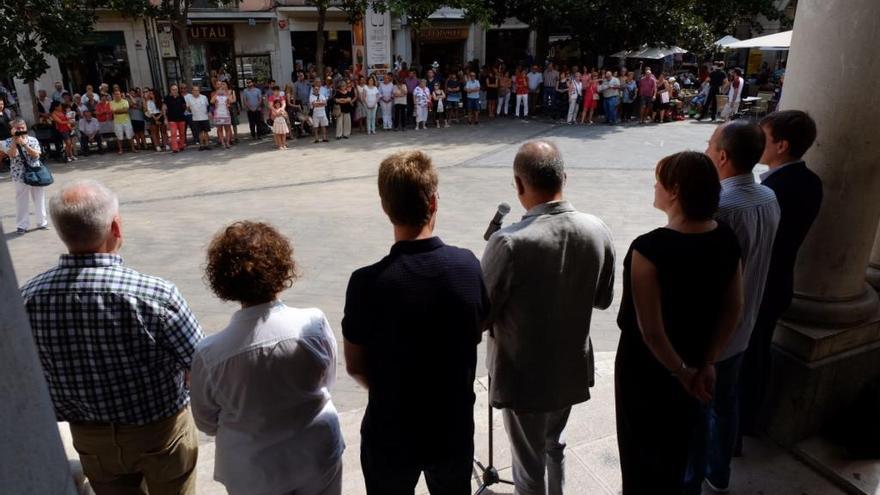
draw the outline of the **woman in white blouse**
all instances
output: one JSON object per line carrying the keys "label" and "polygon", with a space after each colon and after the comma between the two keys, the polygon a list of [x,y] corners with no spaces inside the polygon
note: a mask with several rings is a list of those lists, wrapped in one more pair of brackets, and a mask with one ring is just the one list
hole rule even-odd
{"label": "woman in white blouse", "polygon": [[214,476],[233,495],[280,495],[284,494],[339,495],[341,491],[343,442],[337,414],[328,391],[335,381],[337,342],[326,318],[320,310],[291,308],[277,299],[279,293],[291,286],[297,275],[290,242],[269,224],[243,221],[232,224],[217,234],[209,245],[205,279],[219,298],[242,304],[225,329],[204,339],[197,348],[191,371],[192,410],[198,428],[209,435],[216,436]]}

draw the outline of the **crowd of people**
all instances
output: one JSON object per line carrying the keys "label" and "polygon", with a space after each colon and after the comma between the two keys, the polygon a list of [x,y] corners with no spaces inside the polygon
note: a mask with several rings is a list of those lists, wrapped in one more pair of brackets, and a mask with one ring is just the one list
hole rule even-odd
{"label": "crowd of people", "polygon": [[[328,67],[321,76],[313,67],[295,71],[290,83],[246,80],[242,88],[232,88],[229,74],[213,75],[206,86],[171,85],[167,95],[149,87],[125,90],[117,85],[87,85],[82,93],[68,91],[59,80],[51,94],[41,89],[37,94],[39,113],[34,127],[43,146],[59,160],[67,162],[115,147],[116,152],[147,150],[178,152],[186,150],[188,141],[201,150],[212,149],[211,140],[224,150],[238,143],[239,116],[245,113],[251,138],[256,139],[272,134],[277,149],[287,149],[289,140],[311,134],[315,143],[328,142],[328,127],[334,127],[336,139],[348,139],[354,130],[375,135],[379,123],[382,130],[446,128],[452,123],[479,124],[480,120],[512,116],[518,120],[538,116],[571,125],[592,124],[601,117],[606,124],[661,122],[684,119],[688,114],[715,117],[718,112],[716,95],[727,95],[727,104],[719,111],[724,120],[736,116],[746,83],[739,68],[725,72],[721,61],[701,79],[685,72],[676,77],[663,72],[655,76],[650,68],[600,70],[574,65],[518,66],[509,69],[502,61],[490,66],[469,65],[448,68],[441,74],[438,63],[422,72],[401,63],[390,73],[365,76],[352,68],[338,71]],[[0,106],[0,140],[6,139],[3,122],[15,117]]]}
{"label": "crowd of people", "polygon": [[[48,204],[53,225],[68,251],[55,266],[22,286],[23,299],[58,420],[68,422],[84,471],[97,495],[140,492],[143,483],[153,495],[195,493],[197,430],[216,437],[214,476],[233,494],[341,494],[343,438],[331,393],[336,375],[337,341],[322,310],[287,307],[279,298],[300,277],[291,242],[270,224],[245,220],[223,227],[206,247],[205,280],[219,299],[241,304],[224,330],[207,337],[175,284],[125,267],[119,253],[125,237],[117,196],[98,182],[83,179],[61,187]],[[368,494],[412,493],[422,472],[432,494],[470,494],[472,473],[477,345],[486,336],[491,405],[501,409],[510,443],[517,494],[563,493],[565,432],[572,405],[588,401],[594,370],[590,331],[591,311],[611,306],[617,259],[609,228],[598,217],[577,211],[565,198],[566,169],[558,148],[548,140],[524,143],[513,160],[512,176],[525,217],[491,236],[480,261],[471,251],[444,244],[434,233],[440,208],[438,172],[428,155],[416,150],[389,155],[378,167],[380,205],[394,227],[389,255],[352,273],[345,296],[343,325],[345,370],[370,393],[361,429],[360,459]],[[683,150],[657,163],[653,205],[667,215],[666,224],[634,239],[623,261],[623,291],[618,318],[621,334],[615,370],[617,427],[624,494],[699,494],[704,482],[717,491],[727,491],[731,478],[730,460],[740,434],[752,434],[769,371],[769,351],[775,322],[791,302],[794,259],[822,203],[822,183],[801,158],[815,141],[816,125],[805,111],[787,110],[770,114],[760,122],[735,121],[717,127],[704,153]],[[17,170],[41,155],[23,121],[14,122],[15,139],[2,146]],[[771,167],[756,184],[752,170],[759,161]],[[321,98],[320,85],[314,84],[311,98]],[[341,99],[354,98],[346,83]]]}

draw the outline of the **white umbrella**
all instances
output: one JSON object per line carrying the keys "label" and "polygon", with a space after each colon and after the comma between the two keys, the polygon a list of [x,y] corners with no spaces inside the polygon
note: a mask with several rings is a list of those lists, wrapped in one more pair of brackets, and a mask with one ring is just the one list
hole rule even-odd
{"label": "white umbrella", "polygon": [[713,45],[719,47],[723,48],[727,48],[729,44],[735,43],[740,41],[739,39],[730,35],[727,35],[722,38],[714,42]]}
{"label": "white umbrella", "polygon": [[789,49],[791,42],[792,31],[786,31],[737,42],[725,46],[730,49],[749,48],[756,48],[772,50],[785,50]]}
{"label": "white umbrella", "polygon": [[684,49],[677,46],[665,47],[652,47],[644,46],[638,50],[630,51],[621,51],[612,55],[612,57],[621,58],[633,58],[656,59],[662,59],[669,55],[683,53],[687,53],[687,50]]}

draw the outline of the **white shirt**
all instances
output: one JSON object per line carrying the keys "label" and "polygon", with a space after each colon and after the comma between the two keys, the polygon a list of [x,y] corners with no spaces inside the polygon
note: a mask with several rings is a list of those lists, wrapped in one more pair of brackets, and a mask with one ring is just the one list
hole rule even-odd
{"label": "white shirt", "polygon": [[[313,110],[313,117],[318,118],[322,117],[326,118],[326,106],[327,98],[324,94],[319,91],[319,95],[310,94],[309,102],[310,106]],[[326,105],[318,107],[315,107],[315,102],[322,102]]]}
{"label": "white shirt", "polygon": [[191,95],[185,95],[190,98],[186,100],[192,115],[192,121],[205,121],[209,120],[208,109],[209,102],[205,96],[200,94],[198,97]]}
{"label": "white shirt", "polygon": [[382,82],[379,86],[379,91],[380,95],[383,100],[388,102],[392,101],[393,95],[394,83],[386,83]]}
{"label": "white shirt", "polygon": [[81,118],[78,123],[78,128],[81,133],[89,137],[91,137],[97,134],[99,130],[99,123],[96,118],[90,118],[92,119]]}
{"label": "white shirt", "polygon": [[345,448],[337,414],[328,391],[335,381],[337,342],[326,318],[320,310],[289,308],[280,300],[236,311],[226,329],[202,340],[197,347],[192,366],[191,383],[192,410],[198,428],[210,435],[216,435],[214,478],[224,484],[231,494],[265,495],[287,493],[325,473],[338,462]]}
{"label": "white shirt", "polygon": [[379,96],[379,88],[374,86],[372,87],[366,86],[361,93],[363,97],[365,105],[369,108],[373,108],[377,105]]}
{"label": "white shirt", "polygon": [[526,75],[528,82],[529,90],[533,92],[536,91],[539,86],[543,81],[543,74],[539,72],[530,72]]}

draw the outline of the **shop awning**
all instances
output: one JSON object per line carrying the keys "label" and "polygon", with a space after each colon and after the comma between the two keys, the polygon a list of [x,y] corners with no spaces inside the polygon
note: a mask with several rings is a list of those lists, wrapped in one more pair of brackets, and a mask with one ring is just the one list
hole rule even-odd
{"label": "shop awning", "polygon": [[726,48],[731,44],[741,41],[736,37],[729,35],[727,35],[722,38],[714,42],[713,46],[722,48]]}
{"label": "shop awning", "polygon": [[649,47],[645,46],[638,50],[628,51],[620,51],[610,56],[617,58],[631,58],[654,59],[661,59],[670,55],[686,53],[689,51],[677,46]]}
{"label": "shop awning", "polygon": [[764,50],[788,50],[791,44],[792,31],[784,31],[747,40],[739,41],[728,45],[725,47],[731,49],[748,48],[758,48]]}
{"label": "shop awning", "polygon": [[225,22],[246,22],[252,18],[257,22],[270,22],[278,17],[275,12],[247,11],[209,11],[190,11],[188,14],[188,20],[199,22],[204,21]]}

